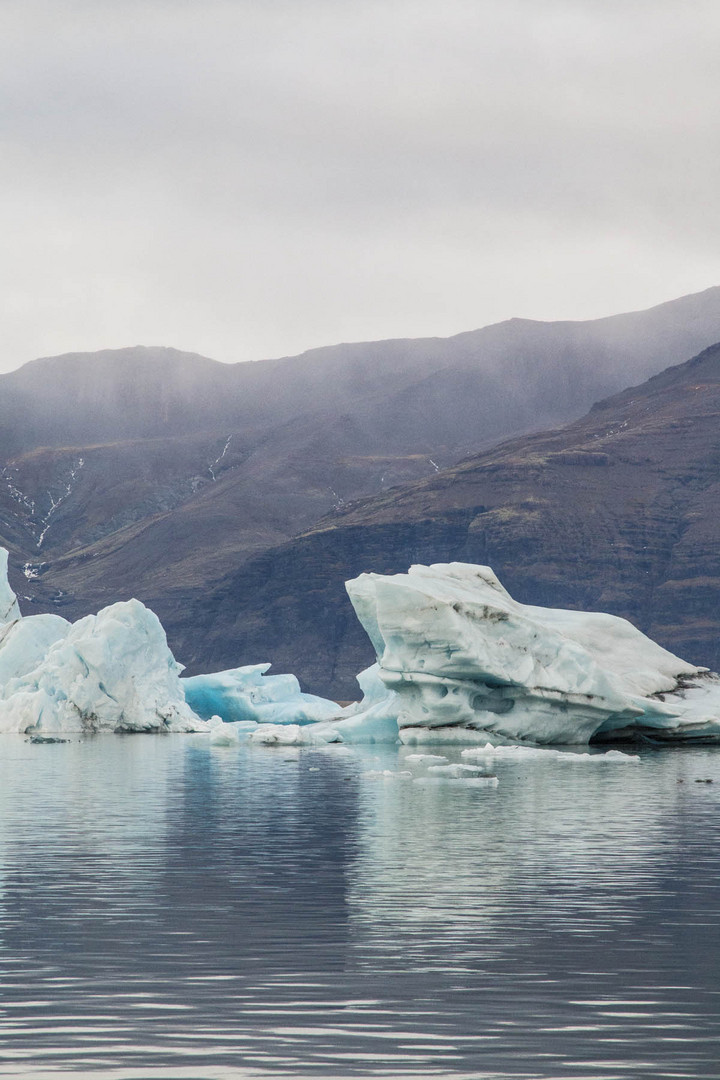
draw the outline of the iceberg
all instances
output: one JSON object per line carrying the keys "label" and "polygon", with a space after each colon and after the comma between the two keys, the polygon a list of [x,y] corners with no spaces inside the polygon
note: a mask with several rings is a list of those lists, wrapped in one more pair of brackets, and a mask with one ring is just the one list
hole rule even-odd
{"label": "iceberg", "polygon": [[454,563],[412,567],[405,575],[363,574],[345,584],[351,601],[373,645],[378,659],[377,674],[391,698],[402,743],[484,743],[585,744],[592,740],[646,737],[663,741],[689,739],[720,740],[720,679],[663,649],[623,619],[608,614],[548,609],[524,605],[512,598],[489,567]]}
{"label": "iceberg", "polygon": [[314,695],[301,692],[297,678],[291,674],[266,676],[271,663],[262,663],[219,672],[188,677],[181,680],[186,702],[199,717],[205,720],[217,715],[226,724],[241,722],[305,725],[335,718],[343,712],[337,703]]}
{"label": "iceberg", "polygon": [[179,676],[181,671],[167,645],[165,633],[157,616],[137,600],[114,604],[73,624],[57,615],[45,614],[23,617],[7,580],[7,552],[0,548],[0,733],[26,733],[46,740],[62,732],[85,733],[103,731],[199,731],[207,728],[186,703]]}
{"label": "iceberg", "polygon": [[[350,600],[376,651],[377,662],[357,676],[363,700],[343,709],[332,701],[302,692],[295,675],[268,675],[268,662],[181,679],[182,666],[172,656],[159,618],[136,599],[115,604],[71,624],[53,613],[23,617],[7,580],[7,552],[0,548],[0,732],[26,733],[39,741],[51,741],[62,733],[153,731],[206,732],[212,745],[319,746],[332,743],[464,745],[462,764],[433,753],[406,754],[405,762],[425,770],[422,783],[482,784],[490,779],[482,772],[496,756],[515,761],[524,754],[548,754],[545,745],[643,739],[720,741],[720,678],[669,653],[624,620],[607,614],[537,608],[519,603],[509,595],[490,568],[459,563],[412,566],[405,575],[363,574],[346,584]],[[575,755],[573,761],[595,764],[599,755]],[[566,753],[553,759],[572,764]]]}
{"label": "iceberg", "polygon": [[[29,616],[15,624],[16,630],[0,643],[0,669],[6,677],[0,685],[0,731],[49,734],[60,732],[198,731],[206,728],[186,703],[179,677],[181,669],[169,650],[162,625],[156,615],[135,599],[115,604],[62,628],[52,616]],[[16,639],[29,641],[36,648],[37,662],[17,664],[10,678],[7,649],[15,649]],[[57,635],[43,654],[42,639]]]}

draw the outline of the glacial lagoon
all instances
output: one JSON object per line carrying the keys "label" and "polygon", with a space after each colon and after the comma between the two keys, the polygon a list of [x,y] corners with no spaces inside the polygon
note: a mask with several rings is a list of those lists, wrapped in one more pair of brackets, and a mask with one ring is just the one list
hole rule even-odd
{"label": "glacial lagoon", "polygon": [[[234,1080],[257,1077],[464,1077],[482,1080],[619,1080],[623,1078],[716,1078],[720,1069],[720,748],[644,749],[637,764],[542,756],[494,761],[497,787],[428,782],[428,769],[406,762],[414,747],[320,747],[214,746],[202,735],[105,735],[40,746],[10,734],[2,739],[0,766],[0,1077],[130,1080]],[[431,748],[459,763],[460,747]]]}

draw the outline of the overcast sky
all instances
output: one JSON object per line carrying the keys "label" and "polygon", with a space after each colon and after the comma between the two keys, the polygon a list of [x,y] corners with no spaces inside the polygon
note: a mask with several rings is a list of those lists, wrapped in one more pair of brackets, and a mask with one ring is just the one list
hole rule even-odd
{"label": "overcast sky", "polygon": [[720,283],[720,2],[714,0],[241,0],[0,0],[0,275],[3,317],[0,323],[0,369],[9,369],[37,356],[142,343],[172,345],[228,361],[278,356],[337,341],[452,334],[516,315],[542,319],[587,318],[636,309]]}

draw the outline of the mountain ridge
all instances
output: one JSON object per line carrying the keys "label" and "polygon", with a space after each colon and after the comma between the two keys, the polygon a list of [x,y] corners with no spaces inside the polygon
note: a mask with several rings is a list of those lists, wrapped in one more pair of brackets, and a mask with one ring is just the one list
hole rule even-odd
{"label": "mountain ridge", "polygon": [[[628,381],[627,375],[643,379],[681,357],[691,356],[720,338],[720,285],[648,309],[585,321],[507,320],[445,338],[394,338],[381,341],[323,346],[295,356],[226,365],[201,355],[164,346],[138,347],[39,358],[0,376],[0,453],[17,452],[30,446],[80,444],[107,438],[172,434],[177,425],[194,432],[218,431],[238,423],[249,429],[264,429],[300,416],[348,410],[364,424],[373,420],[379,402],[384,428],[406,412],[409,418],[394,440],[406,450],[417,443],[420,427],[435,419],[437,432],[431,428],[427,443],[447,445],[450,453],[474,448],[478,439],[495,440],[507,430],[527,430],[532,419],[521,398],[530,395],[538,409],[537,428],[574,416]],[[454,435],[451,407],[481,389],[493,399],[476,417],[468,410],[462,421],[469,427],[465,446]],[[447,396],[447,380],[455,380],[454,392]]]}

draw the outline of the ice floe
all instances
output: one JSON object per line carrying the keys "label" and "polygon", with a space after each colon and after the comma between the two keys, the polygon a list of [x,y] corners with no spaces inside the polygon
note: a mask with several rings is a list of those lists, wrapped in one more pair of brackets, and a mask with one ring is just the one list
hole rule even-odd
{"label": "ice floe", "polygon": [[520,745],[495,745],[488,743],[484,747],[466,748],[461,751],[461,757],[470,761],[482,761],[491,762],[499,759],[507,761],[536,761],[559,762],[565,764],[639,764],[640,756],[616,750],[592,753],[583,753]]}
{"label": "ice floe", "polygon": [[264,723],[257,725],[256,729],[249,736],[251,742],[267,745],[279,745],[283,746],[294,745],[304,746],[321,745],[343,741],[333,729],[331,724],[317,723],[305,725]]}
{"label": "ice floe", "polygon": [[220,716],[213,716],[206,722],[207,730],[210,735],[210,740],[213,745],[224,746],[237,746],[247,741],[252,733],[257,730],[258,725],[253,721],[225,723]]}
{"label": "ice floe", "polygon": [[439,765],[432,765],[428,766],[427,771],[429,775],[457,779],[467,778],[471,776],[478,776],[483,775],[483,769],[477,766],[454,763]]}
{"label": "ice floe", "polygon": [[498,786],[500,780],[494,775],[481,774],[477,775],[447,776],[439,776],[427,775],[414,778],[414,783],[421,785],[437,785],[473,787],[486,787],[493,788]]}
{"label": "ice floe", "polygon": [[203,719],[219,716],[224,722],[253,721],[259,724],[267,723],[304,725],[331,719],[343,714],[336,702],[302,692],[296,677],[292,674],[266,675],[271,663],[262,663],[219,672],[188,677],[181,679],[186,701],[195,713]]}
{"label": "ice floe", "polygon": [[368,770],[360,775],[366,779],[390,781],[395,780],[413,780],[413,773],[408,770],[399,770],[386,769],[382,770]]}

